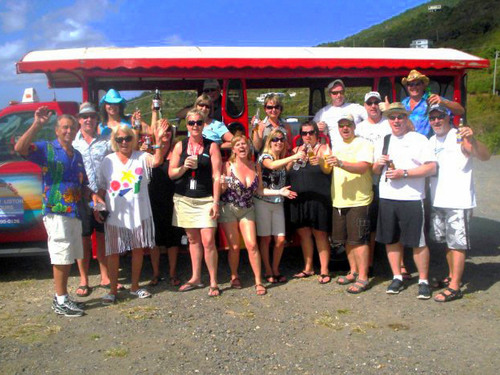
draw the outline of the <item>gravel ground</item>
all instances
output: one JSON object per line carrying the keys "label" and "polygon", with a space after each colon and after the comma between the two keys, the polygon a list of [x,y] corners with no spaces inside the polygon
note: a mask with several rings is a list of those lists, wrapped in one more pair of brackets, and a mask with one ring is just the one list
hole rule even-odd
{"label": "gravel ground", "polygon": [[[154,297],[145,301],[129,298],[128,292],[121,292],[119,304],[104,308],[99,301],[105,291],[97,288],[85,299],[87,315],[81,318],[66,318],[55,315],[50,309],[52,291],[51,268],[47,257],[0,258],[0,370],[2,374],[75,373],[166,374],[330,374],[334,373],[393,374],[496,374],[500,365],[500,309],[499,264],[500,202],[495,194],[500,184],[500,156],[487,163],[475,163],[479,205],[472,223],[472,251],[467,261],[463,299],[445,304],[416,300],[417,286],[414,278],[400,295],[392,296],[385,293],[391,275],[383,253],[379,254],[370,290],[358,296],[347,294],[345,288],[333,283],[320,286],[314,277],[271,286],[264,297],[255,296],[248,260],[243,256],[241,267],[242,290],[230,290],[226,253],[220,253],[219,277],[223,291],[222,297],[208,298],[206,288],[181,294],[164,282],[152,290]],[[282,272],[289,277],[302,268],[300,250],[290,248],[285,252]],[[431,246],[431,276],[442,277],[446,272],[442,247]],[[179,273],[185,281],[190,273],[188,254],[180,254]],[[122,262],[121,282],[129,283],[130,261],[125,257]],[[92,263],[91,286],[99,283],[97,265]],[[150,260],[146,260],[143,273],[144,284],[151,275]],[[78,285],[75,266],[70,282],[72,292]],[[167,269],[166,258],[162,257],[163,269]],[[412,270],[411,254],[406,254]]]}

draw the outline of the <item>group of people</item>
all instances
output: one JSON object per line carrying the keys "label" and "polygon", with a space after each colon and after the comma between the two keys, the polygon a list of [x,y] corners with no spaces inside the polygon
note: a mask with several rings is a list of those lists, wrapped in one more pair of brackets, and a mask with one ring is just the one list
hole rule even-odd
{"label": "group of people", "polygon": [[[345,102],[345,84],[338,78],[327,86],[332,104],[320,110],[312,120],[301,124],[299,136],[294,139],[289,125],[281,120],[283,105],[278,95],[268,95],[263,103],[266,117],[255,126],[248,137],[241,132],[231,133],[216,116],[215,105],[220,98],[220,87],[215,79],[205,81],[206,89],[190,109],[183,111],[189,136],[175,144],[172,126],[153,109],[151,124],[143,122],[139,111],[128,118],[124,115],[125,100],[113,88],[100,100],[100,116],[91,103],[83,103],[77,116],[61,115],[56,123],[54,141],[31,142],[52,114],[44,106],[36,110],[33,124],[16,144],[15,151],[41,166],[43,177],[43,213],[55,283],[54,312],[67,316],[83,316],[83,305],[68,296],[67,283],[71,264],[77,259],[80,273],[79,296],[89,296],[88,272],[91,255],[91,233],[95,231],[102,287],[109,289],[102,301],[105,305],[115,303],[118,291],[125,288],[118,283],[120,254],[132,252],[131,294],[139,298],[151,298],[151,291],[139,285],[145,248],[150,250],[153,275],[150,287],[162,281],[159,263],[161,248],[168,249],[170,283],[182,292],[205,287],[202,281],[203,259],[209,272],[208,296],[220,296],[217,277],[218,255],[215,238],[218,225],[223,229],[229,248],[230,287],[238,289],[243,287],[238,272],[241,237],[245,245],[255,280],[256,295],[267,294],[265,283],[282,283],[288,281],[279,268],[289,224],[298,235],[304,258],[304,268],[293,277],[304,278],[315,275],[313,257],[316,246],[320,261],[319,284],[330,283],[330,240],[345,245],[350,271],[335,282],[348,286],[347,292],[357,294],[368,289],[375,241],[385,245],[393,279],[386,292],[394,295],[404,289],[403,248],[412,248],[419,276],[418,299],[431,298],[428,273],[429,255],[424,228],[425,221],[426,177],[430,177],[431,235],[437,242],[446,242],[449,273],[442,281],[448,287],[435,297],[436,301],[445,302],[462,297],[460,285],[469,244],[468,225],[475,202],[472,180],[472,157],[487,161],[490,155],[486,147],[476,139],[470,127],[453,128],[451,116],[464,114],[461,105],[426,91],[429,79],[415,70],[401,81],[411,95],[403,103],[383,101],[379,93],[373,90],[365,95],[364,106]],[[182,285],[176,273],[177,253],[184,232],[188,240],[193,275]],[[220,146],[231,149],[228,161],[222,160]]]}

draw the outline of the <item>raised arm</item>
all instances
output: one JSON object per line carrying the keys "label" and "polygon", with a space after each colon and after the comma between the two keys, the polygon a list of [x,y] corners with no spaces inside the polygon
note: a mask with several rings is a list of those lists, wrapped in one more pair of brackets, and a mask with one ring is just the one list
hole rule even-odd
{"label": "raised arm", "polygon": [[14,148],[16,152],[23,156],[27,156],[29,152],[29,148],[33,140],[36,135],[43,127],[49,120],[52,115],[47,106],[42,106],[35,111],[33,124],[30,127],[20,138],[16,144]]}
{"label": "raised arm", "polygon": [[473,130],[469,127],[463,127],[459,128],[459,132],[463,139],[462,148],[463,152],[482,161],[486,161],[490,159],[491,154],[487,147],[481,142],[474,137]]}

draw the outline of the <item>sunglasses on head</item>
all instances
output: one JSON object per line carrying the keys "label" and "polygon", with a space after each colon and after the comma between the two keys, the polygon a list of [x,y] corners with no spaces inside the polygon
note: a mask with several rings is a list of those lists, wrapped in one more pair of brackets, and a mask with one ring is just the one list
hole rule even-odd
{"label": "sunglasses on head", "polygon": [[97,118],[97,115],[95,114],[82,114],[78,116],[82,119],[86,119],[90,118],[93,119]]}
{"label": "sunglasses on head", "polygon": [[282,143],[284,142],[284,138],[282,137],[275,137],[271,139],[271,142],[282,142]]}
{"label": "sunglasses on head", "polygon": [[306,136],[309,135],[311,136],[316,134],[316,131],[315,130],[312,130],[308,131],[302,131],[300,132],[302,136]]}
{"label": "sunglasses on head", "polygon": [[274,109],[279,110],[281,109],[281,106],[279,105],[267,105],[266,104],[265,109],[270,110]]}
{"label": "sunglasses on head", "polygon": [[132,141],[133,137],[130,135],[123,137],[115,137],[115,141],[119,144],[124,143],[122,142],[126,142],[128,143]]}
{"label": "sunglasses on head", "polygon": [[366,105],[371,106],[375,105],[379,105],[380,101],[376,100],[374,101],[368,101],[367,100]]}
{"label": "sunglasses on head", "polygon": [[402,120],[408,116],[404,114],[400,114],[398,115],[392,115],[388,116],[388,119],[393,121],[397,119]]}
{"label": "sunglasses on head", "polygon": [[197,104],[197,106],[204,108],[210,108],[210,105],[205,103],[199,103],[201,104]]}
{"label": "sunglasses on head", "polygon": [[444,114],[440,114],[436,116],[429,116],[429,120],[430,122],[438,120],[438,119],[441,120],[445,119],[446,115]]}
{"label": "sunglasses on head", "polygon": [[187,121],[187,125],[192,126],[202,126],[203,124],[203,120],[196,120],[198,121],[190,120],[192,121]]}
{"label": "sunglasses on head", "polygon": [[333,95],[343,95],[345,91],[343,90],[339,90],[337,91],[330,91],[330,94]]}
{"label": "sunglasses on head", "polygon": [[409,82],[407,85],[410,87],[418,86],[422,84],[422,82],[421,81],[418,81],[414,82]]}
{"label": "sunglasses on head", "polygon": [[208,93],[218,91],[218,89],[212,88],[206,88],[208,89],[204,89],[203,92],[204,93]]}

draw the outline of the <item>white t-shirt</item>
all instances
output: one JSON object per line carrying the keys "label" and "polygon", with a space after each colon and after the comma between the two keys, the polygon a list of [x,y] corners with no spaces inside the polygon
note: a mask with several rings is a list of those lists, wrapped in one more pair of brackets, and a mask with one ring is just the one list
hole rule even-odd
{"label": "white t-shirt", "polygon": [[380,141],[381,143],[386,134],[391,134],[392,131],[388,120],[382,117],[380,121],[376,123],[372,123],[367,119],[363,121],[356,125],[355,135],[356,135],[369,141],[376,147]]}
{"label": "white t-shirt", "polygon": [[438,163],[438,176],[430,178],[431,188],[431,196],[433,207],[460,209],[468,209],[476,207],[475,192],[472,175],[472,168],[473,164],[472,157],[464,155],[461,149],[461,144],[456,142],[456,129],[452,128],[445,137],[438,137],[435,135],[430,138],[429,142],[436,156]]}
{"label": "white t-shirt", "polygon": [[333,149],[337,143],[343,142],[342,138],[339,133],[338,126],[338,121],[341,116],[345,114],[351,114],[354,118],[355,123],[357,124],[364,120],[368,117],[364,107],[356,103],[345,103],[339,107],[328,105],[319,110],[316,114],[313,120],[318,123],[322,121],[328,124],[328,133],[331,143]]}
{"label": "white t-shirt", "polygon": [[[400,137],[391,135],[387,154],[394,164],[396,169],[404,169],[409,170],[420,166],[428,162],[432,162],[436,160],[433,150],[427,138],[421,134],[411,131]],[[379,187],[380,198],[395,200],[420,200],[425,198],[425,177],[415,178],[415,177],[393,180],[385,178],[386,167],[384,167],[381,175]],[[375,160],[379,158],[382,154],[383,142],[380,142],[375,153]]]}

